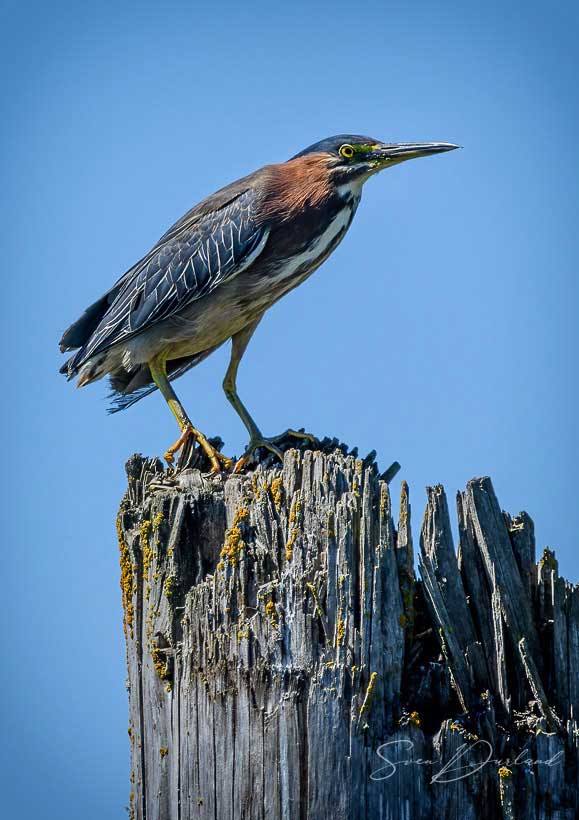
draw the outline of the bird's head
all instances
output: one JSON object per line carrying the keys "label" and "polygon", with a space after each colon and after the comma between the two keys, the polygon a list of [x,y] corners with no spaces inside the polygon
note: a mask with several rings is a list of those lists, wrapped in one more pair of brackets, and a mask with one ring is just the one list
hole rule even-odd
{"label": "bird's head", "polygon": [[401,143],[397,144],[381,142],[372,138],[358,135],[343,134],[327,138],[310,146],[291,159],[317,155],[327,165],[332,181],[336,185],[348,185],[357,181],[364,182],[371,176],[380,171],[410,159],[453,150],[460,147],[454,144],[437,142],[423,143]]}

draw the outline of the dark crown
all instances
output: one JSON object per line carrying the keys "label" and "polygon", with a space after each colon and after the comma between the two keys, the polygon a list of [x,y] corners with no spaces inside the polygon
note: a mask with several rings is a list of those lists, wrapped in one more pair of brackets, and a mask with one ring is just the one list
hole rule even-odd
{"label": "dark crown", "polygon": [[344,144],[357,145],[372,145],[378,143],[378,140],[366,136],[347,134],[342,134],[329,137],[311,145],[294,156],[290,159],[295,159],[309,154],[322,152],[327,153],[338,153],[339,148]]}

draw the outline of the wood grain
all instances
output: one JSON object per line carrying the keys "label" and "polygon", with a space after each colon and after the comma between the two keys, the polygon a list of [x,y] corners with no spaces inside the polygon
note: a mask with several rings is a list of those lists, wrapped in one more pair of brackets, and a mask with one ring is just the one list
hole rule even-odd
{"label": "wood grain", "polygon": [[209,477],[193,466],[165,472],[159,460],[132,456],[127,466],[129,486],[119,512],[118,524],[128,672],[131,782],[130,815],[141,820],[311,820],[457,818],[573,819],[579,810],[577,717],[579,706],[579,590],[560,577],[553,553],[547,550],[536,566],[533,524],[526,512],[513,517],[501,512],[489,478],[473,479],[458,497],[459,547],[455,554],[449,510],[443,487],[429,488],[420,541],[420,581],[415,576],[408,486],[402,483],[399,521],[394,523],[389,487],[373,462],[328,439],[319,451],[287,450],[282,467],[267,461],[243,476]]}

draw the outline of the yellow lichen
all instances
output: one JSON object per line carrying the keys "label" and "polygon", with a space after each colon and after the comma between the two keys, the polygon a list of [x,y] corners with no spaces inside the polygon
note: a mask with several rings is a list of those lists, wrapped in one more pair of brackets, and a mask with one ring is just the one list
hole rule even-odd
{"label": "yellow lichen", "polygon": [[285,550],[286,560],[289,561],[293,558],[293,549],[298,533],[298,528],[294,527],[291,531],[288,540],[286,544]]}
{"label": "yellow lichen", "polygon": [[174,592],[174,589],[176,580],[176,576],[172,574],[168,576],[165,580],[164,585],[164,593],[167,599],[170,601]]}
{"label": "yellow lichen", "polygon": [[337,624],[336,637],[338,647],[342,645],[345,635],[345,623],[343,619],[339,617]]}
{"label": "yellow lichen", "polygon": [[239,524],[249,516],[249,510],[244,507],[240,507],[236,512],[231,527],[226,531],[225,542],[220,553],[220,557],[229,561],[232,566],[235,566],[238,562],[240,554],[245,545]]}
{"label": "yellow lichen", "polygon": [[297,491],[294,498],[290,511],[289,520],[289,524],[291,525],[295,523],[301,511],[301,500],[300,493],[301,492]]}
{"label": "yellow lichen", "polygon": [[383,518],[387,504],[388,498],[388,491],[386,485],[381,486],[380,503],[380,517]]}
{"label": "yellow lichen", "polygon": [[470,740],[477,740],[478,736],[466,730],[462,724],[455,724],[457,729],[465,739]]}
{"label": "yellow lichen", "polygon": [[260,486],[258,481],[257,474],[253,472],[252,479],[252,487],[253,493],[256,499],[259,500],[262,490]]}
{"label": "yellow lichen", "polygon": [[168,680],[170,676],[169,664],[165,654],[159,647],[153,647],[151,650],[151,656],[156,673],[161,680]]}
{"label": "yellow lichen", "polygon": [[167,747],[161,747],[159,750],[161,758],[163,758],[168,755],[169,750]]}
{"label": "yellow lichen", "polygon": [[297,491],[292,502],[288,519],[290,530],[285,550],[287,560],[290,561],[293,555],[293,550],[299,531],[297,523],[301,510],[300,492]]}
{"label": "yellow lichen", "polygon": [[498,770],[499,782],[499,786],[500,800],[502,805],[504,803],[507,795],[507,782],[512,775],[512,771],[506,766],[502,766]]}
{"label": "yellow lichen", "polygon": [[409,717],[409,721],[414,725],[418,727],[422,726],[421,725],[421,720],[418,712],[416,711],[412,711]]}
{"label": "yellow lichen", "polygon": [[153,551],[150,546],[149,537],[151,531],[152,525],[150,520],[147,519],[142,522],[140,529],[140,539],[143,561],[143,579],[146,580],[148,576],[148,572],[153,559]]}
{"label": "yellow lichen", "polygon": [[130,634],[131,640],[134,636],[133,630],[134,610],[133,598],[134,590],[134,574],[130,551],[125,539],[122,527],[120,515],[116,521],[118,541],[120,552],[120,582],[124,615],[123,622],[125,638]]}
{"label": "yellow lichen", "polygon": [[280,509],[281,511],[282,493],[283,481],[281,475],[272,480],[269,486],[269,490],[272,496],[274,503],[275,507],[279,513]]}
{"label": "yellow lichen", "polygon": [[154,530],[158,529],[158,528],[164,517],[162,512],[157,512],[153,519],[152,525],[152,529]]}
{"label": "yellow lichen", "polygon": [[335,531],[335,518],[333,512],[329,511],[327,515],[327,522],[326,520],[327,532],[328,538],[334,538],[336,534]]}
{"label": "yellow lichen", "polygon": [[265,611],[270,620],[272,627],[276,628],[278,625],[278,619],[276,607],[274,601],[270,599],[265,605]]}
{"label": "yellow lichen", "polygon": [[363,703],[360,709],[359,718],[361,718],[364,713],[368,711],[371,704],[374,689],[378,675],[377,671],[370,674],[370,678],[367,689],[365,694]]}
{"label": "yellow lichen", "polygon": [[237,633],[237,641],[238,645],[243,639],[248,639],[250,634],[250,629],[247,623],[244,630],[242,623],[239,623]]}

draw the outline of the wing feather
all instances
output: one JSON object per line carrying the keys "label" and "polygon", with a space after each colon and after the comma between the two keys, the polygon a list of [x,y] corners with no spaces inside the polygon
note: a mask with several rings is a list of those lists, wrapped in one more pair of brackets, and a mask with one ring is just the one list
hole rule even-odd
{"label": "wing feather", "polygon": [[106,312],[74,362],[75,370],[90,358],[180,312],[192,302],[209,294],[221,284],[237,275],[251,264],[263,250],[269,231],[257,222],[254,215],[256,194],[250,187],[218,209],[183,219],[169,230],[150,253],[129,272]]}

